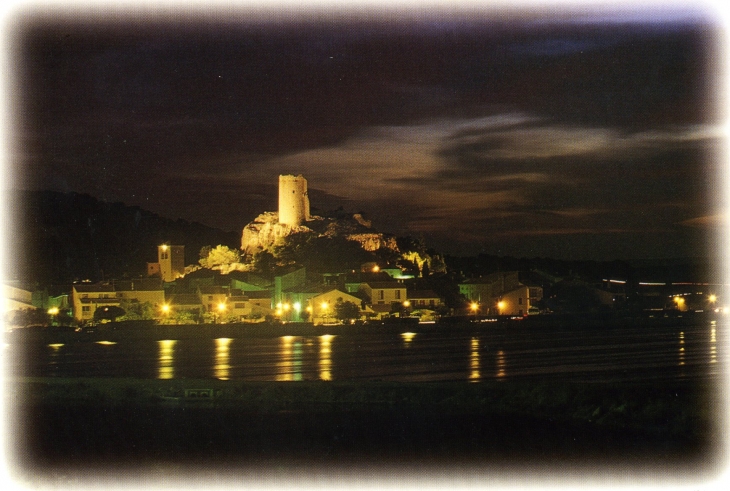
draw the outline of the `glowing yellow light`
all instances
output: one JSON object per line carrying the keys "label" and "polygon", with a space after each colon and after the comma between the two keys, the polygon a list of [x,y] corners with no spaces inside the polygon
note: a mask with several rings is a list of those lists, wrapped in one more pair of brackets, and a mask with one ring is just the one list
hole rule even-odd
{"label": "glowing yellow light", "polygon": [[230,348],[229,346],[232,340],[229,338],[217,338],[215,341],[216,345],[215,362],[214,370],[215,374],[215,377],[221,380],[229,380],[229,372],[231,367],[229,363],[230,355]]}
{"label": "glowing yellow light", "polygon": [[470,309],[475,312],[478,310],[479,306],[477,302],[472,302],[470,305]]}
{"label": "glowing yellow light", "polygon": [[170,306],[167,304],[162,304],[161,309],[161,311],[165,314],[169,313],[170,309]]}
{"label": "glowing yellow light", "polygon": [[406,300],[403,302],[403,306],[407,308],[408,307],[411,305],[410,302],[411,301]]}
{"label": "glowing yellow light", "polygon": [[504,351],[498,351],[496,360],[497,370],[496,376],[499,378],[506,377],[506,364]]}
{"label": "glowing yellow light", "polygon": [[312,313],[313,309],[312,306],[307,306],[306,309],[307,312]]}
{"label": "glowing yellow light", "polygon": [[158,359],[158,379],[170,379],[174,378],[174,348],[177,340],[159,340],[158,343],[159,352]]}
{"label": "glowing yellow light", "polygon": [[167,251],[168,246],[166,244],[162,244],[164,245],[161,245],[161,248],[163,252],[166,251]]}
{"label": "glowing yellow light", "polygon": [[332,368],[331,351],[331,342],[334,336],[332,335],[322,335],[320,338],[320,359],[319,363],[320,367],[320,379],[328,381],[332,379],[331,368]]}
{"label": "glowing yellow light", "polygon": [[299,302],[295,302],[293,305],[294,310],[297,312],[299,312],[301,309],[301,303]]}
{"label": "glowing yellow light", "polygon": [[708,297],[709,302],[714,303],[717,299],[716,295],[712,294]]}
{"label": "glowing yellow light", "polygon": [[278,302],[276,305],[277,309],[281,309],[282,307],[282,302]]}
{"label": "glowing yellow light", "polygon": [[283,309],[286,313],[286,311],[290,310],[291,307],[290,304],[286,303],[284,304],[283,305]]}
{"label": "glowing yellow light", "polygon": [[59,313],[59,309],[57,307],[53,307],[48,310],[48,314],[52,315],[56,315]]}
{"label": "glowing yellow light", "polygon": [[322,302],[321,305],[321,309],[323,310],[327,310],[329,308],[329,304],[326,302]]}
{"label": "glowing yellow light", "polygon": [[380,269],[378,265],[374,265],[376,266],[373,266],[372,270],[375,274],[376,273],[380,271]]}
{"label": "glowing yellow light", "polygon": [[479,346],[479,342],[478,338],[472,338],[471,341],[470,364],[471,372],[469,378],[472,382],[476,382],[481,378],[480,371],[480,361]]}
{"label": "glowing yellow light", "polygon": [[416,333],[410,332],[404,332],[406,333],[401,333],[401,336],[404,342],[406,347],[408,347],[416,335]]}
{"label": "glowing yellow light", "polygon": [[96,344],[105,345],[114,345],[118,343],[110,341],[109,341],[103,340],[105,341],[97,341]]}
{"label": "glowing yellow light", "polygon": [[499,301],[497,305],[498,309],[501,311],[505,308],[506,304],[504,301]]}
{"label": "glowing yellow light", "polygon": [[222,312],[226,310],[226,304],[222,302],[218,304],[218,309],[221,313]]}

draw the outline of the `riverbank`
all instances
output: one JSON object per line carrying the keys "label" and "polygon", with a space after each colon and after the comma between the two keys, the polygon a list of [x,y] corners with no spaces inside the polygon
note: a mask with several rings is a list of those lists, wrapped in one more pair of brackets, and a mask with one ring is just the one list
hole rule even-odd
{"label": "riverbank", "polygon": [[78,329],[71,327],[38,327],[20,328],[4,333],[6,342],[15,343],[35,342],[56,343],[66,343],[78,341],[105,341],[118,342],[122,340],[151,339],[230,338],[296,336],[383,334],[403,333],[408,331],[421,333],[436,332],[470,333],[477,334],[484,332],[504,332],[534,329],[544,330],[559,329],[592,330],[640,327],[651,328],[691,326],[717,319],[717,314],[709,312],[663,313],[629,316],[610,313],[574,315],[541,315],[522,317],[446,317],[435,323],[419,323],[416,318],[395,319],[387,321],[347,324],[314,325],[310,323],[266,323],[192,324],[183,325],[157,324],[152,321],[133,321],[110,323]]}
{"label": "riverbank", "polygon": [[717,471],[720,429],[716,388],[687,383],[608,386],[596,384],[552,384],[535,382],[431,383],[420,384],[303,382],[287,383],[255,383],[214,380],[60,379],[22,379],[5,380],[6,406],[11,407],[17,473],[24,475],[74,471],[82,473],[92,467],[142,468],[152,465],[220,466],[274,468],[283,465],[341,465],[367,462],[374,467],[427,461],[446,470],[461,465],[476,466],[498,464],[517,466],[561,464],[596,467],[611,465],[657,467],[671,465],[706,474]]}

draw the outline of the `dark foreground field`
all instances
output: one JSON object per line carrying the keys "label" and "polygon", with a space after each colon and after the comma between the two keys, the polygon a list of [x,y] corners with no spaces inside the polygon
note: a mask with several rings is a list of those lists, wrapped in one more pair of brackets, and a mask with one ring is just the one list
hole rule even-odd
{"label": "dark foreground field", "polygon": [[437,384],[340,383],[320,382],[291,383],[250,383],[204,380],[61,379],[6,380],[7,405],[11,408],[12,471],[18,479],[36,482],[74,475],[76,480],[114,470],[128,475],[158,469],[174,469],[172,479],[209,469],[265,473],[302,468],[339,469],[367,466],[370,470],[414,466],[424,471],[491,468],[519,470],[548,468],[558,472],[577,469],[637,471],[662,473],[666,470],[709,479],[722,468],[716,390],[691,384],[610,387],[587,384],[551,384],[512,382]]}

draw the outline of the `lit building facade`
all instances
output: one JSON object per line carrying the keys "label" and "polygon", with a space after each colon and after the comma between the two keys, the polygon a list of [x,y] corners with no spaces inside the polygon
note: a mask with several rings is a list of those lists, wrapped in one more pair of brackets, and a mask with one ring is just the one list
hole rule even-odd
{"label": "lit building facade", "polygon": [[114,306],[121,307],[125,304],[137,303],[142,304],[148,303],[157,313],[160,306],[165,303],[165,294],[159,279],[139,279],[135,280],[120,281],[113,283],[106,282],[93,284],[89,283],[74,284],[72,292],[74,319],[80,322],[86,322],[94,319],[94,314],[98,308]]}

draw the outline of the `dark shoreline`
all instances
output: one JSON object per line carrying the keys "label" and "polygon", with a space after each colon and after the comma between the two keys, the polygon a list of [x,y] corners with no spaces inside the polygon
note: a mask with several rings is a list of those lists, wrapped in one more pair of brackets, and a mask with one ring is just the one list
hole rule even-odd
{"label": "dark shoreline", "polygon": [[[269,382],[253,383],[215,380],[61,379],[25,379],[5,380],[5,394],[14,410],[10,423],[14,428],[17,472],[39,474],[130,465],[138,467],[167,464],[244,468],[255,463],[260,469],[280,465],[340,465],[367,462],[375,466],[428,461],[445,469],[460,465],[527,465],[563,462],[600,468],[609,465],[656,467],[672,465],[707,474],[718,471],[720,442],[717,388],[686,381],[682,383],[605,385],[514,381],[478,383],[395,383]],[[199,392],[190,398],[191,389]]]}
{"label": "dark shoreline", "polygon": [[522,317],[446,317],[435,323],[418,323],[416,319],[396,319],[389,321],[361,323],[346,325],[341,324],[315,325],[308,323],[264,323],[194,324],[181,325],[157,324],[153,321],[131,321],[101,324],[96,326],[77,329],[68,326],[18,328],[4,334],[7,342],[44,341],[50,343],[56,342],[93,341],[105,340],[112,341],[139,339],[179,339],[203,337],[212,338],[227,337],[232,338],[257,337],[342,335],[377,334],[397,334],[409,331],[421,333],[436,332],[470,333],[477,334],[484,332],[503,332],[522,329],[612,329],[642,326],[648,329],[663,327],[683,327],[717,319],[717,314],[709,312],[665,313],[630,316],[611,313],[572,315],[542,315]]}

